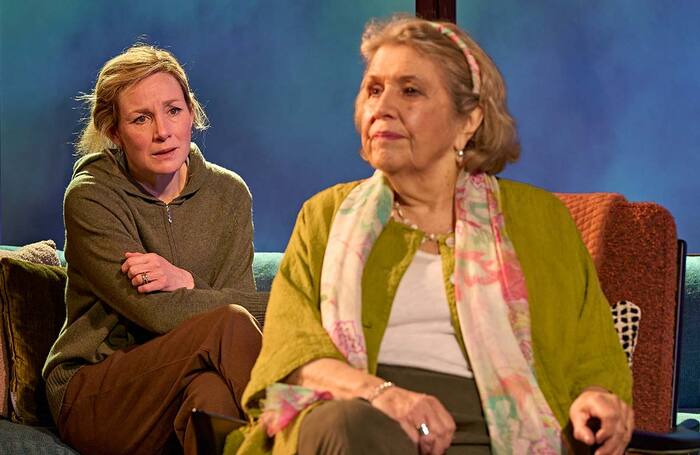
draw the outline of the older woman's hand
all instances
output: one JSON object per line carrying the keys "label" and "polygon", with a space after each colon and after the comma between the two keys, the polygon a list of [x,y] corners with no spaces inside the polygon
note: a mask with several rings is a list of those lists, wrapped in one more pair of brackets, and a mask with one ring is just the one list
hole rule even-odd
{"label": "older woman's hand", "polygon": [[168,261],[157,254],[153,253],[139,253],[125,252],[126,259],[121,267],[121,271],[126,274],[130,280],[132,285],[137,289],[139,293],[145,293],[157,291],[173,291],[181,288],[194,289],[194,280],[190,272],[175,266]]}
{"label": "older woman's hand", "polygon": [[[600,387],[589,387],[583,391],[573,403],[570,409],[570,418],[573,425],[573,434],[575,438],[589,445],[599,444],[600,448],[595,453],[596,455],[623,454],[628,443],[629,443],[634,426],[634,414],[632,408],[617,396]],[[599,418],[601,423],[600,428],[595,434],[587,425],[589,418]]]}
{"label": "older woman's hand", "polygon": [[[418,445],[421,454],[443,454],[450,447],[456,426],[453,418],[438,399],[429,395],[414,392],[398,387],[391,387],[372,401],[372,405],[399,422],[401,426],[414,443]],[[427,436],[419,433],[418,428],[422,423],[426,424],[430,432]]]}

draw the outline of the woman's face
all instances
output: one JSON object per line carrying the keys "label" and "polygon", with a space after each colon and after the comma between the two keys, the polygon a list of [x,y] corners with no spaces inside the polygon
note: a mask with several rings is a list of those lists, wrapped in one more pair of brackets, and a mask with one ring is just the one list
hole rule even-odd
{"label": "woman's face", "polygon": [[187,104],[181,86],[171,74],[161,72],[151,75],[122,91],[118,96],[119,120],[112,140],[124,150],[131,174],[138,181],[152,183],[159,177],[173,175],[180,170],[189,153],[193,116]]}
{"label": "woman's face", "polygon": [[378,49],[368,66],[358,97],[356,117],[359,123],[364,158],[374,167],[390,175],[400,173],[417,173],[439,165],[455,167],[455,150],[464,147],[475,128],[470,128],[470,117],[460,118],[456,114],[442,74],[432,60],[404,45],[385,45]]}

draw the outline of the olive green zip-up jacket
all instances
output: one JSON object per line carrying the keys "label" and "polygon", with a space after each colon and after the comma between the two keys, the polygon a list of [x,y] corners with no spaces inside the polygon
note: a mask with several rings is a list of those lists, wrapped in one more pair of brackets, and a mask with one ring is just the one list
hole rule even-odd
{"label": "olive green zip-up jacket", "polygon": [[[592,260],[566,207],[552,194],[532,186],[501,179],[499,183],[506,230],[514,246],[526,280],[530,313],[535,375],[545,398],[562,427],[566,427],[570,405],[585,387],[593,385],[601,386],[615,393],[627,402],[631,402],[631,374],[613,324],[609,305],[600,287]],[[344,359],[322,326],[320,311],[320,276],[328,236],[336,211],[346,196],[359,182],[334,186],[316,195],[303,206],[271,291],[261,352],[243,397],[244,404],[253,416],[257,415],[267,385],[281,381],[298,367],[318,358]],[[379,347],[390,316],[392,302],[400,281],[421,242],[423,234],[391,219],[376,241],[366,263],[362,279],[362,318],[370,373],[376,372]],[[246,429],[240,453],[258,453],[273,449],[273,453],[295,453],[302,414],[289,427],[276,435],[273,448],[259,424]],[[453,251],[443,245],[440,249],[445,286],[454,326],[459,328],[453,287],[449,280],[454,268]],[[239,435],[233,435],[229,442],[231,447],[241,443]]]}
{"label": "olive green zip-up jacket", "polygon": [[[192,143],[189,157],[188,180],[181,194],[167,205],[145,191],[128,174],[123,152],[109,151],[87,155],[76,162],[72,179],[66,190],[64,201],[64,217],[66,232],[65,254],[67,262],[66,321],[50,352],[43,371],[52,416],[57,420],[67,384],[79,367],[99,362],[117,350],[141,343],[169,331],[191,316],[225,304],[245,304],[258,301],[252,271],[253,247],[250,192],[241,178],[235,173],[205,161],[196,145]],[[157,253],[174,265],[190,272],[194,278],[195,289],[139,294],[120,270],[126,252]]]}

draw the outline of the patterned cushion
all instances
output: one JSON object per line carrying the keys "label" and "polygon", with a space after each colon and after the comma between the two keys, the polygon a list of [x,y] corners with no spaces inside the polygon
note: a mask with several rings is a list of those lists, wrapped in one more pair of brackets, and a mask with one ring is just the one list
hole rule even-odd
{"label": "patterned cushion", "polygon": [[631,302],[622,300],[617,302],[611,306],[611,310],[614,324],[626,355],[630,368],[632,367],[634,351],[637,343],[637,338],[641,316],[641,309],[635,304]]}

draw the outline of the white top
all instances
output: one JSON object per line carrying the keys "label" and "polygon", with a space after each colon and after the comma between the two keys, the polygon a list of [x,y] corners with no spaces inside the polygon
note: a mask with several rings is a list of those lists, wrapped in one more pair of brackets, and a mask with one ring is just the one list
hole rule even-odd
{"label": "white top", "polygon": [[418,250],[400,282],[394,299],[388,324],[379,350],[378,361],[382,364],[413,367],[471,378],[473,375],[463,354],[453,328],[444,283],[441,256]]}

